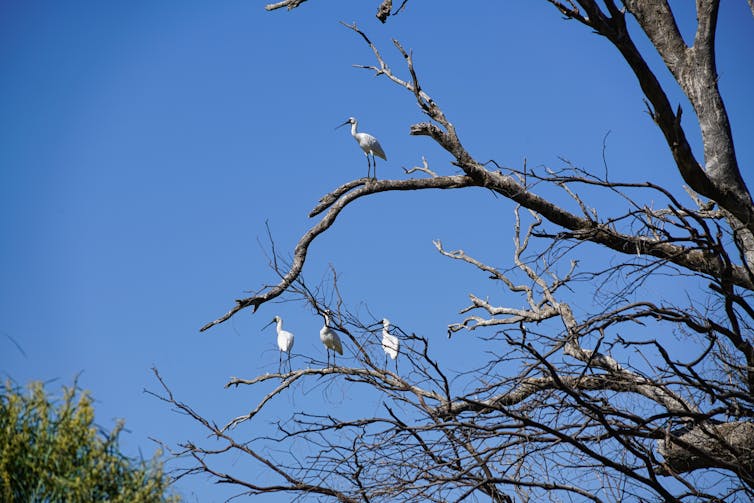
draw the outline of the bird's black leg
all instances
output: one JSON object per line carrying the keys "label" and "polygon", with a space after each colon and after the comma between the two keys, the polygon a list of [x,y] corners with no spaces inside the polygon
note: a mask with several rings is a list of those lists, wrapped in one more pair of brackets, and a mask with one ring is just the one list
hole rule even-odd
{"label": "bird's black leg", "polygon": [[279,352],[279,366],[278,373],[282,373],[282,352]]}
{"label": "bird's black leg", "polygon": [[375,180],[377,179],[376,172],[376,160],[373,153],[372,155],[372,159],[374,168],[373,169],[373,176]]}

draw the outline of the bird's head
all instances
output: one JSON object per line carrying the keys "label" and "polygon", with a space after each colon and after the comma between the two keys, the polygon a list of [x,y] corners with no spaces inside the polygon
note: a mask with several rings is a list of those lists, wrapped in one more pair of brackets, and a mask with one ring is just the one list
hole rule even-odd
{"label": "bird's head", "polygon": [[270,322],[263,327],[263,329],[264,329],[273,324],[278,322],[280,319],[280,317],[276,315]]}
{"label": "bird's head", "polygon": [[356,124],[357,122],[355,118],[353,117],[349,117],[346,121],[335,128],[336,129],[349,124]]}
{"label": "bird's head", "polygon": [[390,322],[387,318],[383,318],[382,321],[383,326],[384,328],[388,328],[390,324]]}

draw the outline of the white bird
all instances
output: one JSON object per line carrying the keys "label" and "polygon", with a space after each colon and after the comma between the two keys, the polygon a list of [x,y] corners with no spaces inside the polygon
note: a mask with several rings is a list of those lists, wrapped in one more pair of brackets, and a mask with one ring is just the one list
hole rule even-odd
{"label": "white bird", "polygon": [[[388,356],[395,361],[398,355],[400,342],[397,336],[390,334],[389,331],[390,321],[386,318],[382,320],[383,327],[382,332],[382,347],[386,355],[386,365],[387,363],[387,358]],[[397,368],[397,361],[396,366]]]}
{"label": "white bird", "polygon": [[[342,346],[340,338],[336,332],[329,327],[329,312],[323,312],[324,320],[324,325],[320,331],[320,339],[326,348],[327,350],[327,361],[329,367],[329,361],[330,349],[341,355],[343,354]],[[335,364],[335,356],[333,353],[333,367]]]}
{"label": "white bird", "polygon": [[290,331],[283,330],[282,326],[283,326],[282,320],[279,316],[275,316],[270,323],[267,324],[264,328],[276,322],[277,340],[277,344],[280,350],[279,373],[283,367],[282,358],[283,353],[287,353],[288,368],[291,370],[290,358],[291,356],[291,351],[294,341],[294,336]]}
{"label": "white bird", "polygon": [[[376,162],[374,158],[375,155],[387,161],[386,155],[378,140],[370,134],[357,132],[358,121],[354,118],[350,117],[342,124],[336,127],[336,129],[347,124],[351,124],[351,133],[368,159],[368,177],[369,177],[372,165],[374,168],[374,177],[376,180]],[[370,153],[371,155],[371,163],[370,160]]]}

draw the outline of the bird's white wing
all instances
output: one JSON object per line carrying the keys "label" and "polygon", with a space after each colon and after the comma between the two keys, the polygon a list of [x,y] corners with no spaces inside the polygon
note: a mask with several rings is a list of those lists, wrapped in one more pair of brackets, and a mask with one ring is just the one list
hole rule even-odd
{"label": "bird's white wing", "polygon": [[387,333],[383,335],[382,346],[386,354],[392,359],[396,359],[398,355],[399,344],[399,339],[395,336],[391,334]]}
{"label": "bird's white wing", "polygon": [[360,146],[365,153],[370,153],[383,159],[387,161],[386,155],[378,140],[373,136],[366,133],[358,133],[356,138]]}
{"label": "bird's white wing", "polygon": [[343,351],[341,342],[340,338],[335,332],[331,332],[332,336],[332,349],[336,352],[341,355],[343,354]]}

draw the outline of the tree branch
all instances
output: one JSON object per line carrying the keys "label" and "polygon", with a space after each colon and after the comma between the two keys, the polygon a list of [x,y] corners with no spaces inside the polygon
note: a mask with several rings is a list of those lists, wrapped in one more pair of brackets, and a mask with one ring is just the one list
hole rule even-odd
{"label": "tree branch", "polygon": [[264,293],[250,297],[236,300],[236,305],[224,315],[204,325],[199,331],[204,331],[227,320],[241,310],[251,306],[255,312],[259,306],[281,295],[293,282],[299,275],[304,265],[309,246],[317,236],[329,228],[334,223],[337,216],[347,204],[363,196],[381,192],[395,190],[446,189],[473,186],[473,180],[464,176],[445,176],[427,179],[391,180],[373,180],[358,189],[348,192],[351,187],[359,185],[362,181],[356,183],[350,182],[336,189],[329,195],[322,198],[323,202],[312,211],[311,215],[316,215],[328,207],[330,208],[326,215],[315,225],[306,232],[295,247],[293,261],[290,269],[278,284],[268,289]]}
{"label": "tree branch", "polygon": [[282,8],[287,8],[289,11],[299,6],[308,0],[283,0],[276,3],[268,4],[264,7],[267,11],[271,11],[276,10]]}

